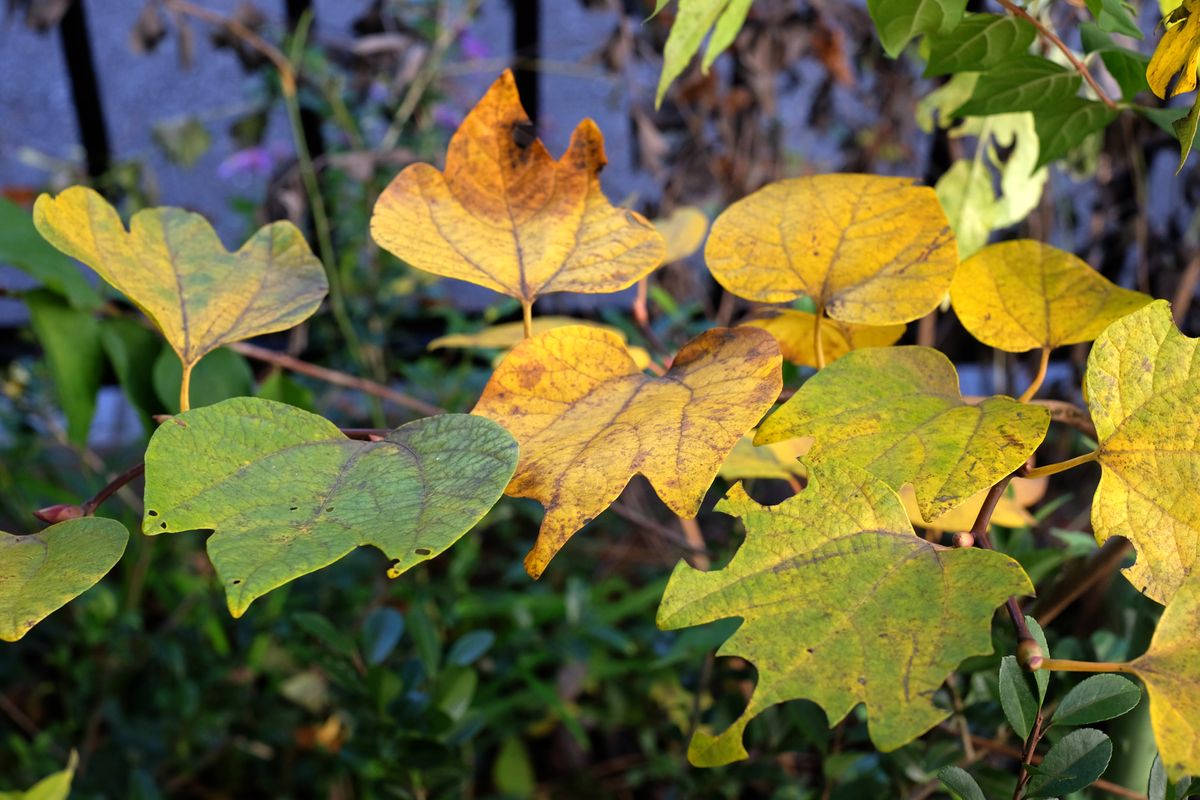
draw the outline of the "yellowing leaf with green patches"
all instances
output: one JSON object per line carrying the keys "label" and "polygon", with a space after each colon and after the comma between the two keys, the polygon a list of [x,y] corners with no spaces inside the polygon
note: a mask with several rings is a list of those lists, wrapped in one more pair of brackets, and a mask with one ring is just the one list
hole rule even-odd
{"label": "yellowing leaf with green patches", "polygon": [[[1171,97],[1194,90],[1197,85],[1197,69],[1200,64],[1200,0],[1185,0],[1164,20],[1166,27],[1147,69],[1147,80],[1153,92],[1160,98]],[[1177,81],[1171,86],[1177,76]]]}
{"label": "yellowing leaf with green patches", "polygon": [[704,212],[694,206],[682,206],[674,210],[666,218],[653,220],[653,223],[663,238],[666,246],[666,253],[663,262],[669,264],[689,257],[700,249],[708,232],[709,221]]}
{"label": "yellowing leaf with green patches", "polygon": [[964,326],[975,338],[987,345],[1010,352],[1023,352],[1035,348],[1047,348],[1092,341],[1112,322],[1151,302],[1150,296],[1116,286],[1075,255],[1035,240],[1015,240],[987,246],[962,263],[951,287],[951,297],[957,315]]}
{"label": "yellowing leaf with green patches", "polygon": [[1129,667],[1146,685],[1150,699],[1150,718],[1161,760],[1172,780],[1178,780],[1187,775],[1200,775],[1200,729],[1196,726],[1200,717],[1200,639],[1196,636],[1200,625],[1200,578],[1191,578],[1180,586],[1162,614],[1147,652],[1130,663]]}
{"label": "yellowing leaf with green patches", "polygon": [[735,295],[759,302],[780,303],[807,296],[831,318],[850,323],[885,325],[904,323],[923,316],[937,307],[949,288],[958,263],[954,234],[932,188],[915,186],[911,179],[865,175],[837,174],[790,179],[770,184],[728,207],[714,222],[704,253],[710,270],[720,284]]}
{"label": "yellowing leaf with green patches", "polygon": [[111,570],[123,554],[128,540],[128,533],[123,525],[114,520],[92,517],[83,517],[54,524],[37,534],[18,536],[0,532],[0,639],[11,642],[19,639],[41,620],[93,586]]}
{"label": "yellowing leaf with green patches", "polygon": [[[435,339],[428,344],[429,351],[444,348],[503,350],[510,350],[526,338],[523,322],[514,322],[490,326],[473,333],[449,334]],[[562,316],[544,316],[532,318],[532,334],[536,335],[552,329],[570,326],[585,326],[608,331],[619,337],[623,342],[627,342],[624,332],[614,326]],[[630,354],[641,369],[646,369],[652,361],[646,349],[626,344]]]}
{"label": "yellowing leaf with green patches", "polygon": [[1200,400],[1200,340],[1183,336],[1174,325],[1168,302],[1159,300],[1119,320],[1102,332],[1089,355],[1085,382],[1089,408],[1096,427],[1102,476],[1092,503],[1092,524],[1098,544],[1118,535],[1128,538],[1137,552],[1136,562],[1123,573],[1140,592],[1165,605],[1200,564],[1200,505],[1194,502],[1196,487],[1200,485],[1200,418],[1196,415]]}
{"label": "yellowing leaf with green patches", "polygon": [[525,559],[526,570],[536,579],[569,538],[614,502],[634,474],[644,474],[665,504],[679,516],[694,517],[705,493],[731,449],[771,406],[782,388],[781,357],[773,337],[754,328],[710,329],[683,347],[664,377],[647,376],[631,359],[619,337],[605,330],[570,326],[549,331],[518,344],[497,368],[473,412],[501,423],[516,437],[521,449],[520,463],[506,493],[538,500],[547,509],[535,546]]}
{"label": "yellowing leaf with green patches", "polygon": [[853,351],[812,377],[789,400],[759,427],[756,445],[812,435],[815,440],[809,459],[863,467],[896,490],[912,482],[921,514],[926,520],[937,518],[1020,467],[1044,439],[1049,423],[1049,411],[1000,396],[987,398],[975,405],[966,403],[960,394],[956,370],[946,356],[931,348],[910,346]]}
{"label": "yellowing leaf with green patches", "polygon": [[[762,328],[772,334],[778,341],[784,358],[795,364],[817,368],[815,326],[817,317],[809,312],[787,309],[765,311],[754,318],[746,320],[741,324]],[[853,350],[869,347],[885,347],[894,344],[904,334],[906,326],[902,324],[879,326],[860,325],[821,317],[821,347],[826,365]]]}
{"label": "yellowing leaf with green patches", "polygon": [[519,101],[514,77],[507,70],[473,109],[450,140],[444,172],[424,163],[406,167],[379,196],[370,222],[371,235],[380,246],[416,268],[446,277],[469,281],[513,297],[528,306],[539,296],[551,292],[607,293],[629,287],[662,263],[666,245],[651,223],[634,211],[613,207],[602,192],[598,175],[606,160],[602,134],[589,118],[577,127],[563,156],[556,162],[532,132],[532,126]]}
{"label": "yellowing leaf with green patches", "polygon": [[390,578],[446,550],[482,518],[500,497],[516,466],[517,448],[512,436],[491,421],[468,415],[450,414],[409,422],[377,441],[348,440],[330,421],[285,404],[254,398],[236,398],[175,416],[156,429],[147,449],[144,534],[213,529],[206,548],[226,591],[231,614],[239,617],[255,599],[292,580],[332,564],[360,545],[374,545],[392,560]]}
{"label": "yellowing leaf with green patches", "polygon": [[224,344],[291,328],[316,312],[328,289],[325,273],[298,229],[289,222],[276,222],[262,228],[236,252],[227,252],[209,223],[201,215],[170,207],[147,209],[134,214],[127,232],[116,210],[94,190],[73,186],[55,197],[41,195],[34,206],[34,222],[42,236],[60,250],[88,265],[141,309],[160,330],[182,361],[185,374],[206,354]]}
{"label": "yellowing leaf with green patches", "polygon": [[668,583],[657,617],[660,628],[675,629],[740,616],[742,624],[717,652],[751,660],[758,672],[758,684],[742,715],[721,734],[698,730],[689,747],[689,760],[700,766],[717,766],[747,757],[741,739],[747,724],[766,707],[803,697],[820,705],[833,725],[859,703],[865,703],[871,740],[879,750],[891,751],[921,735],[949,715],[931,699],[946,678],[965,658],[991,652],[991,623],[995,609],[1010,596],[1031,593],[1032,586],[1017,562],[992,550],[941,548],[916,536],[895,493],[865,472],[852,467],[810,462],[808,488],[775,507],[760,506],[736,485],[716,509],[741,518],[746,529],[745,541],[726,568],[705,573],[678,563]]}

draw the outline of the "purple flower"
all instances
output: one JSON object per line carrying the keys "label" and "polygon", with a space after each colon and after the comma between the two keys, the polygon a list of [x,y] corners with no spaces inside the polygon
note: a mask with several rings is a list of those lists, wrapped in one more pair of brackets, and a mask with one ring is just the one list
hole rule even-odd
{"label": "purple flower", "polygon": [[434,123],[439,127],[450,130],[456,130],[460,125],[463,118],[461,113],[452,107],[442,103],[438,103],[433,106],[432,112]]}
{"label": "purple flower", "polygon": [[216,171],[223,181],[242,177],[266,177],[270,175],[276,163],[287,157],[290,151],[286,145],[277,142],[269,145],[261,145],[236,151],[223,160]]}
{"label": "purple flower", "polygon": [[459,45],[463,54],[467,60],[481,60],[490,57],[490,50],[487,44],[480,38],[475,35],[468,29],[464,29],[459,36]]}

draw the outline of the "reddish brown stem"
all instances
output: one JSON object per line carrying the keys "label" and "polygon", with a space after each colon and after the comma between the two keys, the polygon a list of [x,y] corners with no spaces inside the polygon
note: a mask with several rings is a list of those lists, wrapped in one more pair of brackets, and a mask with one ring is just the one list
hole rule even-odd
{"label": "reddish brown stem", "polygon": [[[1014,475],[1009,475],[992,487],[987,494],[970,532],[974,537],[976,543],[986,549],[995,550],[988,531],[991,518],[999,501],[1003,496],[1008,485]],[[1023,614],[1015,598],[1011,597],[1006,601],[1006,609],[1010,617],[1019,642],[1034,641],[1029,631]]]}

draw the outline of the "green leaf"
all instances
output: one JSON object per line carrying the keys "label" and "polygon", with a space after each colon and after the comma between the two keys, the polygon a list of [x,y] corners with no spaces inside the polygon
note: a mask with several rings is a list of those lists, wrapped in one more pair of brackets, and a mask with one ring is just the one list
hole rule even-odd
{"label": "green leaf", "polygon": [[[145,367],[154,363],[164,348],[160,338],[155,332],[131,319],[117,317],[101,319],[101,342],[116,375],[117,380],[130,404],[138,411],[147,435],[158,426],[153,419],[154,415],[165,412],[166,407],[160,400],[154,386],[153,370]],[[177,405],[177,391],[173,398]]]}
{"label": "green leaf", "polygon": [[1189,112],[1187,108],[1173,107],[1159,108],[1140,105],[1136,105],[1132,108],[1139,114],[1152,122],[1166,133],[1179,138],[1174,128],[1175,123],[1183,119]]}
{"label": "green leaf", "polygon": [[447,663],[462,666],[467,666],[473,663],[483,656],[494,644],[496,637],[492,631],[486,630],[478,630],[469,632],[459,639],[450,647],[446,657]]}
{"label": "green leaf", "polygon": [[[656,107],[660,105],[670,84],[682,73],[698,50],[705,37],[712,31],[712,36],[702,63],[702,68],[707,70],[717,56],[732,44],[743,24],[752,0],[680,0],[677,15],[673,23],[664,48],[663,67],[656,95]],[[655,9],[655,14],[660,10],[660,6]]]}
{"label": "green leaf", "polygon": [[404,616],[398,610],[388,607],[379,607],[372,610],[363,621],[362,639],[365,661],[371,665],[378,665],[388,657],[398,644],[404,632],[405,626]]}
{"label": "green leaf", "polygon": [[275,369],[258,385],[254,396],[283,403],[316,413],[316,399],[312,390],[296,381],[282,369]]}
{"label": "green leaf", "polygon": [[114,520],[92,517],[83,517],[58,523],[36,534],[20,536],[0,532],[0,640],[16,641],[48,615],[93,586],[111,570],[124,552],[129,535],[124,526]]}
{"label": "green leaf", "polygon": [[981,116],[1022,111],[1031,111],[1059,104],[1075,96],[1079,89],[1082,80],[1078,73],[1045,58],[1031,55],[1019,55],[1006,60],[980,76],[970,100],[954,112],[954,116]]}
{"label": "green leaf", "polygon": [[1134,682],[1115,674],[1102,674],[1089,677],[1071,689],[1058,705],[1052,718],[1052,724],[1075,726],[1095,723],[1121,716],[1136,707],[1142,696],[1141,688]]}
{"label": "green leaf", "polygon": [[33,223],[32,216],[20,206],[0,196],[0,263],[11,265],[39,281],[45,287],[66,298],[72,307],[81,310],[95,310],[102,305],[103,299],[97,289],[90,284],[77,264],[50,245],[41,237]]}
{"label": "green leaf", "polygon": [[[252,395],[254,383],[252,370],[243,356],[229,349],[222,348],[208,353],[195,365],[191,379],[190,396],[192,407],[208,406],[233,397]],[[171,414],[179,412],[180,386],[182,378],[182,366],[169,348],[163,347],[153,365],[153,382],[158,399]]]}
{"label": "green leaf", "polygon": [[1176,174],[1181,173],[1191,151],[1200,121],[1200,93],[1192,107],[1185,116],[1173,122],[1172,127],[1174,133],[1180,144],[1180,159]]}
{"label": "green leaf", "polygon": [[980,72],[988,70],[1014,55],[1026,52],[1036,37],[1036,29],[1027,21],[1010,15],[982,14],[968,14],[958,26],[948,33],[930,35],[928,39],[930,48],[925,75],[929,77],[969,71]]}
{"label": "green leaf", "polygon": [[1071,150],[1082,143],[1090,135],[1104,129],[1116,118],[1117,112],[1100,102],[1076,97],[1067,97],[1050,106],[1044,107],[1034,112],[1035,125],[1041,148],[1036,166],[1040,167],[1064,156]]}
{"label": "green leaf", "polygon": [[1039,704],[1034,695],[1029,678],[1014,656],[1006,656],[1002,659],[999,674],[999,691],[1002,709],[1014,733],[1024,742],[1028,739],[1035,724]]}
{"label": "green leaf", "polygon": [[737,655],[755,663],[759,683],[743,714],[719,736],[700,729],[689,746],[689,759],[696,765],[717,766],[746,757],[741,735],[749,721],[769,705],[804,697],[821,705],[833,725],[859,703],[865,703],[870,737],[877,748],[888,752],[914,739],[945,718],[948,712],[932,703],[932,694],[965,657],[991,652],[990,624],[996,607],[1010,596],[1030,592],[1029,580],[1015,562],[998,552],[972,548],[948,549],[928,543],[914,534],[898,495],[865,472],[839,463],[809,463],[807,488],[777,506],[761,507],[737,483],[715,509],[742,518],[747,536],[727,567],[705,573],[680,562],[672,573],[656,618],[661,629],[676,629],[739,616],[744,622],[718,651],[718,656]]}
{"label": "green leaf", "polygon": [[1046,755],[1029,782],[1026,798],[1044,798],[1061,796],[1083,789],[1102,776],[1112,756],[1112,743],[1108,736],[1095,729],[1081,728],[1070,732],[1055,744]]}
{"label": "green leaf", "polygon": [[475,416],[451,414],[407,423],[376,443],[350,440],[323,418],[283,404],[260,399],[238,398],[176,416],[156,430],[146,451],[145,534],[213,529],[206,548],[225,587],[231,614],[239,617],[254,599],[298,577],[330,565],[360,545],[374,545],[392,559],[391,578],[447,549],[478,521],[500,497],[515,468],[518,448],[510,435],[496,423]]}
{"label": "green leaf", "polygon": [[493,781],[497,790],[509,797],[524,800],[535,796],[536,786],[536,777],[528,751],[519,736],[513,736],[506,739],[501,746],[492,769]]}
{"label": "green leaf", "polygon": [[911,482],[923,518],[932,521],[1015,470],[1034,452],[1046,434],[1050,417],[1044,409],[1003,397],[990,397],[977,404],[966,404],[959,391],[957,372],[947,357],[930,347],[905,346],[852,351],[817,373],[759,427],[755,445],[809,436],[816,438],[808,460],[832,461],[864,468],[896,490]]}
{"label": "green leaf", "polygon": [[958,800],[986,800],[984,793],[973,777],[965,770],[956,766],[949,766],[938,772],[938,778],[952,793]]}
{"label": "green leaf", "polygon": [[1121,33],[1140,40],[1144,38],[1142,33],[1136,22],[1136,9],[1129,3],[1124,0],[1087,0],[1088,7],[1101,29],[1107,32]]}
{"label": "green leaf", "polygon": [[1148,800],[1180,800],[1189,796],[1192,780],[1186,777],[1176,783],[1172,783],[1162,762],[1161,755],[1156,754],[1151,768],[1147,791]]}
{"label": "green leaf", "polygon": [[71,751],[66,769],[45,777],[27,791],[0,792],[0,800],[67,800],[70,794],[71,786],[78,763],[78,757],[76,751]]}
{"label": "green leaf", "polygon": [[991,231],[998,226],[999,204],[995,194],[992,174],[981,159],[958,159],[938,180],[935,190],[954,231],[960,260],[965,260],[987,244]]}
{"label": "green leaf", "polygon": [[1130,100],[1140,92],[1149,90],[1146,74],[1150,58],[1140,53],[1118,45],[1113,41],[1110,35],[1091,22],[1080,26],[1081,42],[1085,53],[1099,53],[1107,69],[1121,89],[1123,99]]}
{"label": "green leaf", "polygon": [[955,28],[963,18],[968,0],[867,0],[868,9],[886,53],[893,58],[898,57],[908,43],[918,35],[949,32]]}
{"label": "green leaf", "polygon": [[86,444],[100,386],[104,362],[99,322],[91,311],[78,310],[49,290],[35,290],[24,297],[31,316],[31,325],[45,355],[59,403],[67,419],[67,432],[69,440],[80,445]]}

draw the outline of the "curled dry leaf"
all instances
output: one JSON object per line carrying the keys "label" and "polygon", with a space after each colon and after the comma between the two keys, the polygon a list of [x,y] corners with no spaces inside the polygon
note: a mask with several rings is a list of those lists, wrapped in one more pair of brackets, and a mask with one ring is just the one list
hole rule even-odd
{"label": "curled dry leaf", "polygon": [[741,737],[747,724],[767,706],[805,697],[821,705],[832,725],[859,703],[866,703],[870,738],[879,750],[891,751],[916,738],[946,717],[948,712],[933,703],[932,696],[964,658],[991,652],[991,622],[995,609],[1010,596],[1029,593],[1033,587],[1017,562],[993,550],[941,548],[916,536],[895,493],[863,470],[810,462],[808,488],[775,507],[760,506],[738,484],[716,509],[743,519],[747,538],[726,568],[705,573],[679,562],[670,578],[657,616],[660,628],[675,629],[738,616],[744,622],[717,652],[749,659],[758,670],[758,684],[743,714],[720,735],[700,729],[689,746],[689,759],[696,765],[716,766],[747,757]]}
{"label": "curled dry leaf", "polygon": [[[804,311],[787,309],[773,309],[741,323],[761,328],[772,334],[778,341],[784,358],[795,364],[816,368],[820,366],[816,357],[814,329],[818,316]],[[860,325],[821,317],[821,341],[824,363],[828,364],[853,350],[871,347],[885,347],[894,344],[904,334],[906,326],[902,324],[880,326]]]}
{"label": "curled dry leaf", "polygon": [[530,134],[531,123],[520,104],[514,78],[507,70],[469,113],[450,141],[444,173],[427,164],[414,164],[403,170],[379,196],[370,224],[372,236],[380,246],[420,270],[475,283],[518,299],[528,307],[538,296],[552,292],[607,293],[628,287],[661,264],[666,249],[661,236],[645,218],[630,210],[613,207],[602,193],[598,173],[606,162],[602,135],[592,120],[585,120],[576,128],[566,152],[555,162],[540,140]]}
{"label": "curled dry leaf", "polygon": [[1194,493],[1200,482],[1200,417],[1196,416],[1200,398],[1200,340],[1183,336],[1173,324],[1169,303],[1159,300],[1113,323],[1098,338],[1089,356],[1085,381],[1089,406],[1099,439],[1098,459],[1103,473],[1092,504],[1092,524],[1098,544],[1117,534],[1128,538],[1137,552],[1136,562],[1123,572],[1137,590],[1164,605],[1200,564],[1200,509],[1194,501]]}
{"label": "curled dry leaf", "polygon": [[332,564],[360,545],[374,545],[392,559],[390,578],[448,549],[496,503],[515,468],[518,448],[510,435],[494,422],[469,415],[447,414],[413,421],[374,441],[350,440],[326,419],[282,403],[254,398],[236,398],[174,416],[155,431],[146,453],[145,535],[210,529],[207,551],[226,590],[230,613],[240,617],[255,599],[296,578]]}
{"label": "curled dry leaf", "polygon": [[915,186],[911,179],[861,175],[840,174],[797,178],[773,183],[731,205],[714,223],[704,252],[709,268],[717,281],[733,294],[755,301],[770,303],[789,302],[805,295],[827,314],[840,321],[873,325],[893,325],[918,319],[938,306],[949,287],[958,264],[955,236],[932,188]]}
{"label": "curled dry leaf", "polygon": [[782,388],[781,359],[774,338],[753,328],[712,329],[683,347],[664,377],[648,377],[632,361],[619,337],[609,332],[585,326],[554,329],[519,344],[496,369],[473,412],[501,423],[517,438],[522,455],[507,494],[539,500],[547,510],[535,546],[524,561],[528,572],[536,578],[571,536],[615,501],[629,480],[638,472],[647,478],[665,504],[682,517],[693,517],[729,451],[771,406]]}
{"label": "curled dry leaf", "polygon": [[82,517],[59,522],[37,534],[18,536],[0,532],[0,639],[11,642],[19,639],[41,620],[94,585],[107,574],[123,555],[128,539],[128,533],[124,526],[115,520],[91,517]]}
{"label": "curled dry leaf", "polygon": [[[1197,87],[1197,69],[1200,64],[1200,0],[1183,0],[1181,5],[1166,19],[1166,29],[1147,68],[1146,77],[1150,87],[1158,97],[1165,98],[1192,91]],[[1172,89],[1171,84],[1177,75],[1178,80]]]}
{"label": "curled dry leaf", "polygon": [[910,346],[859,350],[846,355],[808,380],[797,393],[761,425],[755,441],[760,444],[807,436],[815,437],[809,460],[833,461],[866,469],[896,490],[912,482],[922,518],[935,519],[1020,467],[1039,446],[1049,427],[1049,413],[1042,407],[1023,404],[1005,396],[990,397],[975,405],[965,403],[960,393],[956,371],[947,357],[932,348]]}
{"label": "curled dry leaf", "polygon": [[327,276],[298,229],[289,222],[276,222],[262,228],[236,252],[227,252],[209,223],[198,214],[171,207],[146,209],[132,215],[128,233],[115,209],[95,191],[77,185],[54,197],[41,195],[34,206],[34,222],[42,236],[61,251],[87,264],[143,311],[159,329],[182,361],[185,375],[206,354],[225,344],[291,328],[312,315],[328,292]]}
{"label": "curled dry leaf", "polygon": [[1150,302],[1150,296],[1116,286],[1075,255],[1035,240],[1017,240],[987,246],[962,263],[951,287],[951,297],[956,314],[969,333],[984,344],[1010,352],[1023,352],[1035,348],[1047,348],[1092,341],[1112,322]]}

